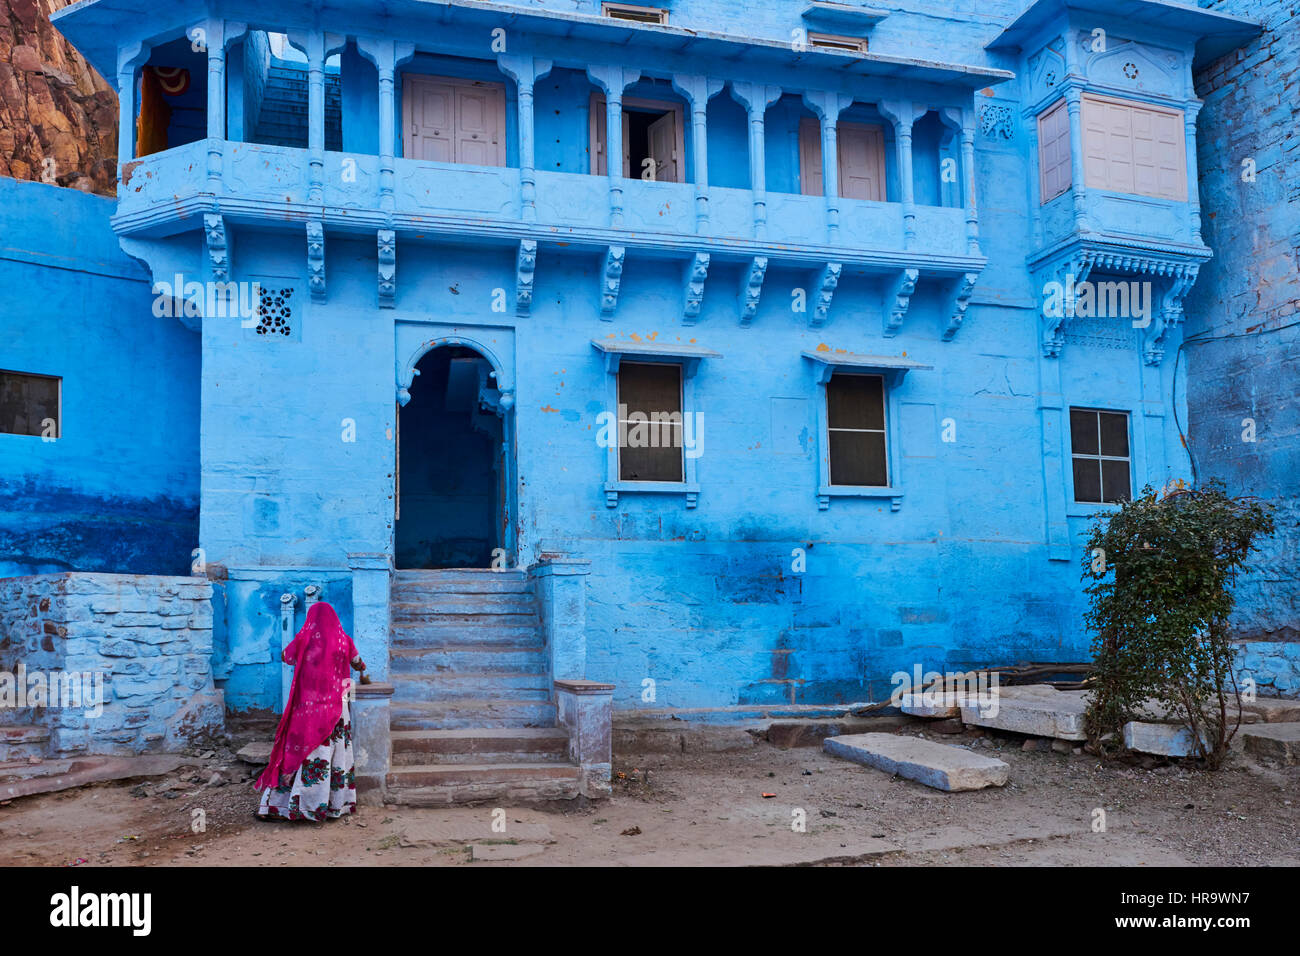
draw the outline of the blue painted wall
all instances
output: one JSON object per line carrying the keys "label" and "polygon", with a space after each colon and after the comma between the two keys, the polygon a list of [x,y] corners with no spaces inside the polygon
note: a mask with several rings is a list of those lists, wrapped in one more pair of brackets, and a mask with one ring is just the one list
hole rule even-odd
{"label": "blue painted wall", "polygon": [[62,377],[62,437],[50,443],[33,436],[0,434],[0,576],[72,570],[188,575],[192,550],[198,546],[198,336],[170,318],[154,316],[148,273],[123,253],[108,223],[113,201],[45,184],[0,180],[0,369]]}
{"label": "blue painted wall", "polygon": [[[650,56],[632,43],[613,54],[589,39],[531,41],[520,27],[509,46],[559,58],[536,85],[536,219],[523,212],[516,83],[507,81],[507,169],[449,169],[397,159],[389,200],[367,129],[379,128],[369,63],[344,51],[344,156],[227,144],[212,178],[196,175],[212,157],[201,143],[136,164],[122,206],[123,245],[164,277],[212,272],[200,227],[218,189],[233,279],[272,289],[290,302],[291,335],[262,336],[233,318],[207,317],[202,327],[199,543],[219,573],[215,672],[234,708],[276,707],[280,690],[279,595],[318,582],[351,627],[349,567],[361,554],[393,553],[398,400],[420,355],[445,343],[478,349],[512,391],[506,439],[514,474],[507,537],[519,566],[557,552],[588,560],[587,677],[614,681],[620,709],[725,708],[744,704],[848,702],[887,695],[893,672],[1086,656],[1078,562],[1094,506],[1073,504],[1061,411],[1077,405],[1130,412],[1134,487],[1189,476],[1175,418],[1187,420],[1186,389],[1173,358],[1182,332],[1169,330],[1165,361],[1143,362],[1144,335],[1123,319],[1069,324],[1059,357],[1044,357],[1041,276],[1025,262],[1028,251],[1080,240],[1070,197],[1039,208],[1028,106],[1044,101],[1052,82],[1030,68],[1050,32],[1022,51],[984,52],[1020,7],[1016,2],[896,11],[871,34],[872,51],[1012,69],[1018,76],[941,82],[930,66],[926,81],[859,88],[841,119],[884,126],[887,204],[843,201],[839,236],[828,230],[824,200],[799,195],[799,89],[840,90],[844,63],[823,54],[756,76],[744,57],[655,64],[624,95],[682,100],[665,75],[717,74],[791,90],[766,111],[767,237],[755,237],[745,114],[723,89],[707,106],[712,223],[697,230],[694,186],[624,181],[625,222],[610,225],[608,183],[587,173],[590,82],[582,58],[611,69]],[[686,408],[702,417],[698,507],[681,494],[624,493],[609,508],[598,416],[612,408],[612,380],[592,340],[707,347]],[[887,499],[838,497],[818,508],[821,390],[806,351],[906,357],[927,366],[908,373],[891,404],[898,510]],[[978,271],[960,183],[943,181],[940,162],[962,153],[934,113],[922,113],[914,129],[915,236],[903,240],[902,172],[884,102],[893,96],[965,116],[975,161],[980,255],[987,256],[958,334],[942,338],[954,314],[952,275],[938,276],[932,262],[946,258]],[[784,41],[801,22],[788,3],[730,6],[687,0],[672,9],[672,25]],[[1124,203],[1088,196],[1102,228],[1139,229],[1152,246],[1194,243],[1188,203]],[[429,44],[460,45],[454,57],[422,53],[399,69],[396,111],[400,119],[401,71],[501,79],[484,32],[439,30]],[[887,286],[909,255],[927,258],[899,335],[886,338]],[[1185,97],[1191,48],[1185,38],[1173,59],[1143,74],[1141,96]],[[685,321],[685,258],[706,240],[714,250],[697,322]],[[756,244],[773,258],[752,323],[739,323],[741,277]],[[310,295],[303,218],[325,221],[327,292]],[[629,246],[613,317],[600,315],[603,247],[623,240]],[[381,302],[376,231],[397,222],[395,294]],[[519,237],[539,237],[531,307],[517,315]],[[823,328],[811,324],[823,264],[846,261]],[[346,34],[391,30],[362,8],[323,28]],[[686,128],[682,168],[694,180],[695,129]],[[845,253],[879,252],[870,268]],[[421,38],[414,20],[393,41]]]}

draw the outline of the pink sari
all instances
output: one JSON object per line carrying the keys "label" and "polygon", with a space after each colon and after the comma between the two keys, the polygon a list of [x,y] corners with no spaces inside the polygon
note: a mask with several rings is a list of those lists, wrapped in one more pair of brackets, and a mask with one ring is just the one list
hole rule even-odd
{"label": "pink sari", "polygon": [[328,603],[318,602],[309,609],[305,624],[284,652],[283,659],[295,667],[289,698],[280,721],[268,766],[255,782],[256,789],[279,786],[281,774],[294,774],[303,760],[331,734],[342,713],[342,700],[351,683],[351,663],[358,655],[352,640],[344,631],[334,610]]}

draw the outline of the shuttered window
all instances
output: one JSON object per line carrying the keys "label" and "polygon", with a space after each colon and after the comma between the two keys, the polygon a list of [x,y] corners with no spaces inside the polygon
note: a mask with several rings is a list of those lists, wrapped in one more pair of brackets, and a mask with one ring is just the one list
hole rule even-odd
{"label": "shuttered window", "polygon": [[403,108],[406,136],[404,149],[407,157],[419,160],[487,166],[502,166],[506,165],[505,126],[505,93],[503,84],[437,77],[406,76],[403,87]]}
{"label": "shuttered window", "polygon": [[682,366],[677,364],[633,363],[621,362],[618,373],[619,479],[625,481],[683,482],[684,476],[682,430]]}
{"label": "shuttered window", "polygon": [[0,370],[0,433],[58,438],[61,433],[61,379],[57,377]]}
{"label": "shuttered window", "polygon": [[[844,198],[858,199],[882,202],[886,200],[885,189],[885,159],[883,130],[879,125],[845,122],[839,122],[836,129],[837,134],[839,195]],[[799,143],[801,192],[805,195],[824,195],[820,121],[805,116],[800,122]]]}
{"label": "shuttered window", "polygon": [[1069,190],[1071,186],[1071,155],[1068,111],[1063,99],[1038,117],[1040,182],[1041,202],[1045,203]]}
{"label": "shuttered window", "polygon": [[1082,101],[1082,114],[1085,178],[1086,187],[1180,201],[1187,199],[1184,116],[1181,111],[1085,95]]}
{"label": "shuttered window", "polygon": [[837,373],[832,375],[826,387],[830,482],[834,486],[885,487],[889,486],[887,450],[884,381],[881,376]]}

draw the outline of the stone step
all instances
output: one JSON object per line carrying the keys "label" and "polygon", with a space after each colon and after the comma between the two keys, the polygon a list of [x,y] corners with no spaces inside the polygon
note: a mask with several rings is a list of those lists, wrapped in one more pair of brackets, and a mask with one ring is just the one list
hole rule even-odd
{"label": "stone step", "polygon": [[1033,685],[1024,687],[999,687],[988,708],[968,698],[963,700],[960,713],[962,721],[967,724],[1029,735],[1075,741],[1085,740],[1084,715],[1086,708],[1085,691],[1059,691],[1047,685]]}
{"label": "stone step", "polygon": [[548,701],[551,693],[550,682],[545,676],[537,674],[500,672],[496,673],[416,673],[394,674],[390,678],[394,688],[393,701],[449,702],[459,700],[499,699],[505,701]]}
{"label": "stone step", "polygon": [[581,771],[577,766],[551,763],[518,763],[514,764],[480,764],[414,765],[394,768],[387,776],[388,797],[394,803],[410,806],[441,806],[478,803],[487,801],[540,802],[574,799],[580,795]]}
{"label": "stone step", "polygon": [[394,617],[400,617],[405,620],[424,620],[433,615],[520,615],[535,616],[537,611],[536,598],[530,593],[471,593],[443,592],[411,600],[412,596],[403,592],[394,592],[391,605]]}
{"label": "stone step", "polygon": [[44,727],[28,725],[12,725],[8,726],[0,726],[0,763],[44,756],[49,738],[49,731]]}
{"label": "stone step", "polygon": [[1300,763],[1300,722],[1273,722],[1242,727],[1239,733],[1243,739],[1245,751],[1254,756],[1275,760],[1287,765]]}
{"label": "stone step", "polygon": [[493,763],[550,763],[568,761],[568,733],[560,728],[465,728],[450,730],[416,731],[396,731],[391,734],[393,765],[404,766],[456,763],[488,764]]}
{"label": "stone step", "polygon": [[408,595],[415,599],[449,593],[473,594],[490,594],[533,593],[533,585],[526,573],[509,571],[397,571],[394,577],[392,588],[394,599]]}
{"label": "stone step", "polygon": [[965,791],[1005,785],[1010,769],[1005,762],[958,747],[936,743],[918,737],[881,733],[867,733],[826,738],[822,744],[825,752],[945,791]]}
{"label": "stone step", "polygon": [[392,730],[428,730],[484,727],[499,728],[521,728],[526,727],[555,728],[557,719],[556,705],[546,701],[519,701],[488,699],[462,699],[446,702],[432,702],[392,701],[390,726]]}
{"label": "stone step", "polygon": [[496,673],[533,674],[546,675],[549,670],[544,648],[540,645],[519,647],[506,644],[467,644],[453,647],[394,647],[390,653],[390,672],[395,675],[404,674],[434,674],[442,672],[491,674]]}
{"label": "stone step", "polygon": [[488,605],[479,605],[477,609],[470,608],[442,613],[429,611],[427,606],[421,604],[400,603],[391,605],[393,627],[424,624],[471,627],[528,626],[535,627],[540,626],[540,618],[534,607],[524,610],[512,609],[498,612]]}
{"label": "stone step", "polygon": [[518,649],[533,648],[542,643],[538,626],[526,624],[487,624],[407,623],[393,626],[391,630],[393,648],[447,649],[473,647],[488,645]]}

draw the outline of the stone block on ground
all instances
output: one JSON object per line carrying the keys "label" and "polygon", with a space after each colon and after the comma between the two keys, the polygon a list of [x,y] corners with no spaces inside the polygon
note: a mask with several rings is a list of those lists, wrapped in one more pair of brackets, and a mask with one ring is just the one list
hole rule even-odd
{"label": "stone block on ground", "polygon": [[1300,763],[1300,721],[1287,723],[1264,723],[1242,728],[1240,735],[1243,739],[1245,751],[1253,756],[1271,759],[1288,765]]}
{"label": "stone block on ground", "polygon": [[1009,770],[1007,763],[974,753],[966,749],[903,735],[868,733],[826,739],[822,746],[826,753],[902,776],[934,788],[950,792],[980,789],[991,786],[1002,786],[1007,782]]}
{"label": "stone block on ground", "polygon": [[937,692],[933,693],[902,694],[899,699],[899,709],[905,714],[916,717],[945,719],[958,717],[965,699],[955,695]]}
{"label": "stone block on ground", "polygon": [[1241,701],[1241,707],[1244,712],[1258,715],[1261,721],[1268,723],[1285,723],[1300,722],[1300,700],[1258,697],[1253,701]]}
{"label": "stone block on ground", "polygon": [[1194,738],[1188,728],[1179,724],[1138,721],[1130,721],[1123,726],[1123,734],[1124,744],[1128,749],[1154,755],[1172,757],[1183,757],[1195,754],[1196,750]]}
{"label": "stone block on ground", "polygon": [[272,741],[257,741],[248,744],[237,752],[236,757],[246,763],[260,766],[268,763],[273,745]]}
{"label": "stone block on ground", "polygon": [[1032,692],[1029,688],[999,688],[994,705],[986,708],[971,701],[961,707],[961,719],[967,724],[1034,736],[1077,741],[1085,740],[1084,721],[1086,702],[1084,691],[1058,691],[1045,685],[1038,685]]}

